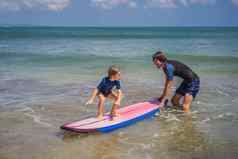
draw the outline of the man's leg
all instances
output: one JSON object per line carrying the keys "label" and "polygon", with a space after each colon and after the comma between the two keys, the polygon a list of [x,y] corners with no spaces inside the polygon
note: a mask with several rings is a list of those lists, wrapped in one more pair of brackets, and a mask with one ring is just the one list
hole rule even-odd
{"label": "man's leg", "polygon": [[184,97],[183,105],[183,109],[186,113],[187,112],[190,110],[190,106],[193,100],[193,96],[187,93],[186,93]]}
{"label": "man's leg", "polygon": [[180,104],[180,100],[183,96],[180,94],[176,93],[172,98],[171,103],[172,101],[173,106],[179,106]]}

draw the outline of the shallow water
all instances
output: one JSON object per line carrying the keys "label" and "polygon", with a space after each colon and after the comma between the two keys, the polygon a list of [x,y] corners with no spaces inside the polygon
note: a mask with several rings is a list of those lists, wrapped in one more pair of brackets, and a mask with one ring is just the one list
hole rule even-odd
{"label": "shallow water", "polygon": [[[144,28],[136,30],[116,28],[120,30],[107,29],[91,30],[87,33],[79,28],[51,28],[47,34],[47,28],[10,28],[16,32],[11,32],[5,28],[0,28],[0,35],[0,135],[0,158],[7,159],[36,159],[47,158],[51,159],[86,158],[159,158],[171,159],[180,158],[222,158],[236,159],[238,155],[238,79],[238,63],[237,28],[223,29],[212,28],[182,29],[148,29]],[[163,88],[163,78],[161,72],[151,65],[151,54],[159,48],[165,48],[170,58],[177,59],[184,62],[193,68],[199,75],[201,79],[201,91],[192,106],[191,113],[186,114],[179,110],[168,109],[160,113],[155,117],[138,123],[134,125],[105,134],[74,134],[63,131],[58,128],[66,122],[82,119],[96,114],[96,106],[84,106],[85,102],[88,98],[92,89],[103,75],[110,64],[117,64],[121,66],[123,90],[126,95],[122,103],[123,106],[146,100],[150,98],[159,96]],[[182,82],[177,78],[173,90]],[[110,110],[110,103],[106,103],[106,109]],[[201,30],[205,31],[200,34]]]}

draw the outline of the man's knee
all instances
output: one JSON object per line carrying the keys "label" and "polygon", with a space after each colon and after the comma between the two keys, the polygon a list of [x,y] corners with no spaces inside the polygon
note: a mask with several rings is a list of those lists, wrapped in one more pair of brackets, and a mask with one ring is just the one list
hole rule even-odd
{"label": "man's knee", "polygon": [[176,102],[175,103],[175,98],[174,97],[171,99],[171,103],[174,105]]}
{"label": "man's knee", "polygon": [[171,101],[174,106],[178,106],[181,98],[182,96],[178,94],[174,95],[172,99],[171,100]]}
{"label": "man's knee", "polygon": [[175,95],[171,100],[172,104],[174,105],[178,104],[178,102],[175,97]]}

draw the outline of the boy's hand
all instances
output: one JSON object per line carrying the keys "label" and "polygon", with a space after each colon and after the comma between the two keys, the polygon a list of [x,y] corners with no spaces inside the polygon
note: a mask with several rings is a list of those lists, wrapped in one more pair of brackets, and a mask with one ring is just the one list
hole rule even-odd
{"label": "boy's hand", "polygon": [[93,104],[93,100],[91,99],[87,101],[86,104],[87,105]]}

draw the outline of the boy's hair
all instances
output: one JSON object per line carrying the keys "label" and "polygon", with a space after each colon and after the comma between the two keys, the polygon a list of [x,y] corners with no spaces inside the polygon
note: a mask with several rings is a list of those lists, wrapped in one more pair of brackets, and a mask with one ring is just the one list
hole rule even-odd
{"label": "boy's hair", "polygon": [[163,52],[161,51],[156,52],[154,55],[153,53],[152,60],[155,61],[153,60],[157,59],[162,62],[166,62],[167,60],[167,59]]}
{"label": "boy's hair", "polygon": [[115,75],[120,72],[119,66],[118,68],[116,65],[113,65],[109,67],[108,72],[108,76],[110,77],[114,75]]}

